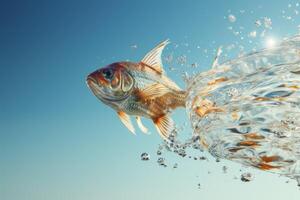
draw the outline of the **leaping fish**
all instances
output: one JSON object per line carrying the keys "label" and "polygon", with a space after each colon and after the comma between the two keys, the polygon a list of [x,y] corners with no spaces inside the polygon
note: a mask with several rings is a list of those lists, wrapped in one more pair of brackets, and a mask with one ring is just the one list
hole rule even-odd
{"label": "leaping fish", "polygon": [[104,103],[114,109],[117,113],[122,123],[128,128],[131,133],[135,134],[135,129],[131,121],[130,116],[135,116],[139,127],[143,133],[147,133],[147,128],[141,123],[141,116],[152,120],[158,132],[162,138],[167,140],[174,127],[174,123],[170,116],[171,111],[178,107],[185,107],[186,96],[187,96],[185,91],[180,89],[178,85],[168,78],[165,73],[163,67],[161,57],[163,49],[169,44],[169,40],[165,40],[159,44],[147,54],[145,56],[140,62],[127,62],[123,61],[110,64],[93,72],[87,76],[86,83],[96,97]]}

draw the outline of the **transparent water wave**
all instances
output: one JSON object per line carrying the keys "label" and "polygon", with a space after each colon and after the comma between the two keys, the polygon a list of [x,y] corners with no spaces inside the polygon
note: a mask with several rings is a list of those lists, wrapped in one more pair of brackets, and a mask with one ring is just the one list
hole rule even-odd
{"label": "transparent water wave", "polygon": [[300,36],[296,36],[285,40],[279,45],[271,49],[265,49],[261,51],[246,55],[237,59],[225,62],[208,71],[199,74],[188,84],[188,94],[187,109],[194,132],[193,136],[200,137],[197,141],[203,149],[208,150],[214,157],[226,159],[241,163],[247,166],[252,166],[259,169],[284,175],[291,178],[299,179],[300,175],[300,53]]}

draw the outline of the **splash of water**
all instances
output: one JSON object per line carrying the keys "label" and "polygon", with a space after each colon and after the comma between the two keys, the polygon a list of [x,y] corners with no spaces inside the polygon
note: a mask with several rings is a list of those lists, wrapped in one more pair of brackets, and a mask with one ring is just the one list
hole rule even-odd
{"label": "splash of water", "polygon": [[194,133],[192,136],[198,140],[191,140],[200,145],[200,149],[206,149],[209,153],[215,157],[235,161],[247,166],[251,166],[259,169],[276,173],[295,179],[299,180],[300,174],[300,56],[300,36],[296,36],[282,42],[280,45],[241,57],[216,66],[212,70],[198,74],[189,84],[188,89],[188,94],[187,108]]}

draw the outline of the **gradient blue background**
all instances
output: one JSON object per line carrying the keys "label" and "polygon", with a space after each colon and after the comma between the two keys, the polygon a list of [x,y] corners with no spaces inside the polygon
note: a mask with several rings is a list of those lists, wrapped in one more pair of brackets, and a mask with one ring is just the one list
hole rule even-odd
{"label": "gradient blue background", "polygon": [[[0,200],[109,199],[113,200],[128,199],[254,199],[300,199],[300,192],[295,182],[285,183],[287,179],[254,170],[256,178],[251,183],[244,183],[239,180],[240,165],[224,161],[220,162],[193,161],[187,158],[182,159],[169,153],[166,157],[168,164],[179,163],[178,169],[164,168],[157,165],[155,152],[161,141],[150,122],[146,122],[152,133],[148,136],[138,132],[137,136],[131,135],[119,121],[113,110],[100,103],[86,87],[85,78],[88,73],[100,67],[115,61],[128,59],[138,61],[149,50],[160,41],[169,38],[174,42],[166,52],[173,50],[175,55],[187,54],[189,63],[198,62],[201,66],[196,70],[201,71],[209,68],[216,48],[220,45],[229,44],[238,40],[250,51],[254,45],[239,39],[230,32],[227,27],[232,25],[245,27],[245,32],[253,30],[255,19],[267,16],[273,19],[273,29],[268,33],[277,38],[298,33],[297,27],[300,22],[300,17],[296,14],[293,22],[282,18],[282,10],[292,13],[297,1],[275,0],[264,1],[256,0],[246,1],[236,0],[220,1],[214,0],[174,1],[144,0],[130,1],[115,0],[105,1],[25,1],[2,0],[0,8],[0,141]],[[172,72],[166,67],[169,76],[184,87],[181,75],[185,68],[174,64],[179,70]],[[224,18],[230,11],[238,17],[234,25]],[[151,156],[151,160],[146,162],[139,161],[141,152],[148,152]],[[187,121],[187,115],[183,111],[176,116],[177,121]],[[222,165],[230,167],[227,174],[222,173]],[[180,44],[189,43],[188,47],[182,45],[175,49],[174,43]],[[257,38],[258,46],[264,42]],[[203,49],[208,49],[208,54],[203,53]],[[197,188],[197,183],[201,183],[201,189]],[[287,8],[290,2],[294,8]],[[136,44],[138,49],[129,47]],[[243,16],[239,10],[245,10]],[[248,168],[241,171],[253,171]],[[197,49],[198,44],[202,49]]]}

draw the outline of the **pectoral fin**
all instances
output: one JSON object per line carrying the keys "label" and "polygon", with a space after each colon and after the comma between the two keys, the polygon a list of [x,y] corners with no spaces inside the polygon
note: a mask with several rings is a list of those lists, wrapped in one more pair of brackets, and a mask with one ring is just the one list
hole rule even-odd
{"label": "pectoral fin", "polygon": [[131,133],[135,135],[135,131],[134,126],[133,126],[131,121],[129,115],[126,114],[126,113],[122,111],[119,111],[117,112],[120,119],[123,124],[128,128]]}
{"label": "pectoral fin", "polygon": [[138,126],[143,133],[148,134],[148,129],[142,124],[141,117],[137,116],[136,119]]}
{"label": "pectoral fin", "polygon": [[163,85],[158,83],[151,85],[147,87],[143,90],[141,91],[141,95],[143,99],[154,99],[154,98],[162,96],[167,93],[170,92],[170,89]]}
{"label": "pectoral fin", "polygon": [[162,138],[168,140],[169,136],[174,129],[174,123],[172,119],[167,115],[164,115],[157,118],[154,118],[153,121],[157,130]]}

